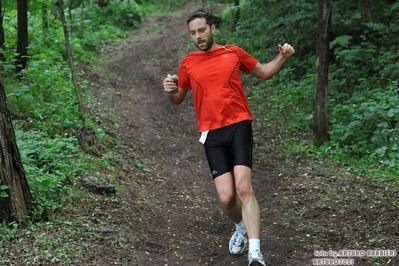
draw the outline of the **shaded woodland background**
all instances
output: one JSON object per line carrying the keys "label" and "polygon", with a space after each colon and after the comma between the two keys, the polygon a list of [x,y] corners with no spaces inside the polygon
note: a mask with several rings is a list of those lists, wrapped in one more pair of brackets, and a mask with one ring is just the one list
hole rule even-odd
{"label": "shaded woodland background", "polygon": [[[80,188],[78,179],[87,173],[112,172],[115,166],[115,154],[109,149],[119,143],[119,136],[106,127],[107,116],[99,114],[93,116],[91,111],[97,108],[89,89],[92,82],[87,76],[87,67],[98,69],[104,59],[98,56],[110,49],[115,41],[126,39],[151,14],[160,13],[165,15],[189,1],[20,1],[1,1],[1,18],[0,33],[2,90],[5,97],[1,97],[1,123],[14,130],[1,131],[2,164],[0,189],[1,205],[9,209],[13,188],[11,184],[16,172],[28,185],[30,190],[25,192],[28,216],[10,216],[11,212],[2,214],[2,232],[0,253],[7,254],[7,242],[21,239],[18,234],[29,234],[38,223],[57,220],[60,213],[74,205],[87,192]],[[196,6],[204,6],[219,13],[224,22],[217,33],[218,43],[237,43],[263,63],[275,57],[277,43],[290,42],[296,49],[296,55],[277,76],[266,84],[247,76],[243,77],[252,109],[258,120],[267,123],[278,120],[279,140],[291,156],[332,164],[331,169],[358,177],[389,190],[397,188],[398,154],[399,139],[398,126],[399,108],[398,61],[399,1],[334,1],[331,10],[331,37],[329,55],[328,114],[329,140],[318,146],[314,146],[313,128],[316,46],[318,35],[318,4],[313,1],[254,1],[194,1]],[[151,173],[141,157],[137,156],[130,163],[139,173]],[[17,143],[18,149],[11,149],[17,163],[15,170],[5,167],[12,145]],[[149,34],[158,29],[155,23],[153,28],[146,28]],[[59,13],[62,6],[65,13],[65,23]],[[24,220],[27,231],[23,231],[20,220]],[[376,196],[384,194],[377,189]],[[338,192],[346,196],[343,188]],[[115,57],[119,51],[112,51]],[[47,247],[57,244],[50,242]],[[116,78],[114,83],[121,82]]]}

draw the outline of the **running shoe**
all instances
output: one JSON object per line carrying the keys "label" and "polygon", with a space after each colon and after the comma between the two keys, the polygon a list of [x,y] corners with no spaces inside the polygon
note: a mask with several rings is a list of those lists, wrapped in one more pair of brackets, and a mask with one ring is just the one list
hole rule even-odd
{"label": "running shoe", "polygon": [[248,266],[266,266],[266,265],[263,259],[263,255],[261,254],[260,250],[256,250],[248,254],[248,259],[249,263]]}
{"label": "running shoe", "polygon": [[239,233],[236,229],[229,242],[229,250],[231,254],[241,254],[244,250],[246,246],[248,239],[247,241],[246,233],[244,234]]}

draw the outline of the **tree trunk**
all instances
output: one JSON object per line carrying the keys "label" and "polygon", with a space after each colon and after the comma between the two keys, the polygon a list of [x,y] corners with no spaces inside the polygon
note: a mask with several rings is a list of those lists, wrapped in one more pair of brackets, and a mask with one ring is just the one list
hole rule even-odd
{"label": "tree trunk", "polygon": [[1,75],[0,76],[0,183],[1,181],[0,187],[3,186],[9,187],[4,191],[7,193],[6,197],[0,197],[0,220],[15,221],[26,223],[33,206],[33,202],[31,193],[29,189],[28,184],[21,160],[19,151],[17,145],[13,126],[10,113],[7,106],[6,97]]}
{"label": "tree trunk", "polygon": [[319,0],[319,12],[318,37],[316,51],[317,56],[316,63],[316,73],[314,93],[314,113],[313,122],[314,144],[318,147],[330,139],[329,133],[328,122],[327,102],[328,90],[329,55],[330,30],[331,26],[331,16],[332,0]]}
{"label": "tree trunk", "polygon": [[82,36],[84,36],[84,29],[85,31],[83,24],[84,26],[85,14],[85,3],[83,0],[81,7],[81,32]]}
{"label": "tree trunk", "polygon": [[70,1],[68,8],[68,11],[69,23],[70,21],[69,25],[70,25],[69,29],[69,33],[72,34],[73,32],[73,28],[72,23],[73,25],[72,20],[73,22],[72,13],[72,7],[74,3],[74,2],[75,1],[71,0]]}
{"label": "tree trunk", "polygon": [[233,12],[234,12],[233,15],[233,20],[234,28],[238,23],[240,15],[240,5],[239,0],[235,0],[234,2],[235,6],[234,8],[235,8]]}
{"label": "tree trunk", "polygon": [[17,8],[18,16],[17,14],[18,21],[17,44],[17,48],[16,53],[17,51],[16,64],[16,68],[18,73],[23,69],[25,69],[27,64],[28,58],[28,44],[29,46],[28,37],[28,9],[27,0],[18,0],[17,4]]}
{"label": "tree trunk", "polygon": [[47,32],[49,26],[48,21],[48,14],[47,5],[46,3],[42,3],[42,9],[41,7],[42,13],[42,25],[44,32]]}
{"label": "tree trunk", "polygon": [[[0,1],[0,49],[4,50],[5,48],[5,36],[3,24],[3,14],[2,1]],[[0,60],[2,61],[6,60],[5,59],[3,54],[0,54]]]}
{"label": "tree trunk", "polygon": [[370,23],[373,22],[371,10],[370,4],[369,0],[362,0],[362,3],[365,17],[366,21]]}
{"label": "tree trunk", "polygon": [[69,35],[65,17],[64,10],[63,0],[59,0],[59,12],[63,27],[66,46],[67,51],[71,70],[71,73],[75,89],[76,95],[77,95],[79,112],[83,112],[83,108],[80,91],[77,78],[76,73],[74,66],[74,63],[71,49],[69,39]]}

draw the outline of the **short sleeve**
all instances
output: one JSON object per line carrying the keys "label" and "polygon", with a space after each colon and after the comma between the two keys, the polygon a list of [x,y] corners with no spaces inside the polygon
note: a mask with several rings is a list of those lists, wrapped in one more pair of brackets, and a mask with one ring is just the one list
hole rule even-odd
{"label": "short sleeve", "polygon": [[241,48],[235,45],[229,45],[231,46],[226,46],[230,49],[234,50],[239,58],[241,62],[241,71],[248,73],[253,70],[258,63],[258,60],[256,59]]}
{"label": "short sleeve", "polygon": [[191,86],[189,77],[187,69],[187,60],[185,57],[182,62],[179,69],[178,76],[178,87],[187,89],[191,89]]}

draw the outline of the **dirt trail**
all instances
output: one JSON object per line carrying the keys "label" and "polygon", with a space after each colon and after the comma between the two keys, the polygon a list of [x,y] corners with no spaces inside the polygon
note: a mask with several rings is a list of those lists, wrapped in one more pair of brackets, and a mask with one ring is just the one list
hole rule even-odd
{"label": "dirt trail", "polygon": [[[197,127],[190,93],[183,105],[175,106],[170,103],[162,89],[162,81],[167,73],[176,73],[181,59],[188,52],[195,48],[188,36],[185,23],[188,14],[200,5],[190,4],[170,15],[150,16],[128,39],[108,44],[98,53],[104,62],[102,70],[85,69],[90,84],[89,89],[93,96],[93,106],[109,134],[118,136],[119,142],[120,158],[113,158],[113,168],[107,173],[116,180],[119,190],[115,200],[103,201],[89,210],[100,221],[108,217],[107,228],[97,238],[100,251],[93,263],[103,265],[246,265],[246,256],[233,256],[228,253],[228,241],[234,226],[223,214],[215,192],[202,146],[198,141]],[[361,237],[348,228],[356,226],[363,230],[362,224],[356,225],[349,221],[344,233],[339,230],[343,226],[340,220],[359,216],[366,207],[349,205],[350,197],[346,202],[331,198],[327,199],[322,195],[326,186],[342,190],[335,185],[341,182],[332,171],[296,167],[304,163],[304,157],[288,163],[285,157],[278,156],[273,151],[281,148],[275,131],[277,124],[255,119],[254,185],[261,210],[262,227],[261,238],[263,251],[268,265],[311,265],[315,250],[331,248],[335,249],[354,248]],[[379,246],[394,249],[393,243],[399,238],[393,224],[388,229],[394,231],[390,234],[378,233],[382,237],[392,236],[391,240]],[[358,265],[375,265],[372,260],[357,260]],[[393,209],[387,209],[388,215],[377,219],[393,217]],[[367,230],[372,228],[374,222],[365,222]],[[353,185],[364,185],[360,180],[354,180]],[[360,214],[349,214],[360,208]]]}

